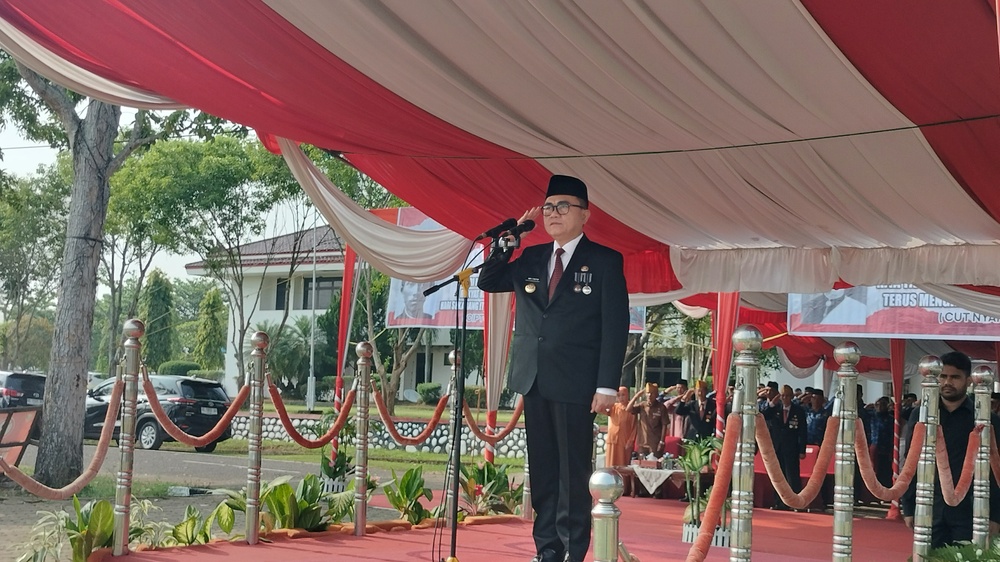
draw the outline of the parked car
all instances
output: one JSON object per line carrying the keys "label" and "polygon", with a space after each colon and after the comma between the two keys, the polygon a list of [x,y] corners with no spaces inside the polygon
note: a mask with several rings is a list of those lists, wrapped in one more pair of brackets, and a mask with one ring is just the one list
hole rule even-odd
{"label": "parked car", "polygon": [[[214,381],[182,376],[167,376],[151,375],[150,379],[156,391],[157,398],[171,421],[188,434],[201,437],[215,427],[229,406],[231,401],[221,384]],[[136,419],[136,446],[143,449],[157,450],[164,441],[175,441],[163,429],[150,408],[143,386],[140,383]],[[84,438],[96,439],[100,437],[115,379],[108,379],[87,392]],[[216,441],[203,447],[196,447],[197,452],[213,452],[218,442],[231,438],[231,427],[227,427]],[[120,418],[113,435],[117,441],[120,431]]]}
{"label": "parked car", "polygon": [[[27,407],[36,407],[41,408],[43,404],[46,376],[41,374],[5,371],[0,371],[0,409]],[[30,435],[31,439],[36,440],[40,437],[42,425],[42,413],[38,412],[35,423]]]}
{"label": "parked car", "polygon": [[30,406],[43,406],[45,382],[46,378],[44,375],[19,372],[0,371],[0,408],[10,408]]}

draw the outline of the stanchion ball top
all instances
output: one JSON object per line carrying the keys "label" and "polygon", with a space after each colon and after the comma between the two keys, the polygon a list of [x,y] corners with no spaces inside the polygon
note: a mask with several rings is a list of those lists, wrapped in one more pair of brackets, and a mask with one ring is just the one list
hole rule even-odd
{"label": "stanchion ball top", "polygon": [[748,351],[755,352],[761,349],[763,338],[761,333],[755,326],[748,324],[737,326],[733,334],[732,339],[734,350],[736,352]]}
{"label": "stanchion ball top", "polygon": [[624,485],[623,480],[619,473],[613,469],[607,468],[601,468],[594,472],[589,480],[589,488],[592,498],[599,501],[610,502],[615,502],[622,496],[624,489]]}
{"label": "stanchion ball top", "polygon": [[939,357],[935,355],[925,355],[920,360],[918,364],[918,371],[921,376],[925,378],[937,378],[942,369],[942,364]]}
{"label": "stanchion ball top", "polygon": [[845,341],[834,349],[834,358],[837,363],[841,365],[846,364],[852,365],[857,365],[861,357],[860,347],[854,341]]}
{"label": "stanchion ball top", "polygon": [[451,365],[459,366],[461,363],[461,353],[456,350],[452,350],[448,355],[448,360]]}
{"label": "stanchion ball top", "polygon": [[373,349],[372,344],[366,341],[362,341],[357,344],[356,348],[356,352],[359,357],[370,358],[373,354]]}
{"label": "stanchion ball top", "polygon": [[124,323],[123,330],[123,336],[127,338],[141,338],[145,332],[145,325],[141,320],[135,319],[129,319]]}
{"label": "stanchion ball top", "polygon": [[972,374],[972,383],[978,387],[987,386],[991,387],[995,379],[993,370],[988,365],[980,365],[973,369]]}
{"label": "stanchion ball top", "polygon": [[262,331],[257,331],[252,335],[251,340],[252,345],[258,349],[264,350],[269,344],[269,338],[268,334]]}

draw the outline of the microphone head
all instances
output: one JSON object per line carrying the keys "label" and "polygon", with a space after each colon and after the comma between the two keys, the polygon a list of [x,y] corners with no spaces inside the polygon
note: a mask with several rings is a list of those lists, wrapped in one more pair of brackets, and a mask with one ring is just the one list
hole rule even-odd
{"label": "microphone head", "polygon": [[529,219],[517,227],[517,230],[522,233],[525,233],[533,230],[536,225],[535,221]]}

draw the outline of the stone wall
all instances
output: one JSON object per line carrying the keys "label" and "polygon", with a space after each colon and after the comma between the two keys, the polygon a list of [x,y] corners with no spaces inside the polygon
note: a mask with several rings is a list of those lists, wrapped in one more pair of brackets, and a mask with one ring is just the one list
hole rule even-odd
{"label": "stone wall", "polygon": [[[447,453],[448,449],[450,425],[444,422],[439,423],[432,433],[422,444],[413,446],[401,446],[394,441],[381,422],[372,419],[369,435],[369,447],[379,449],[404,449],[409,452]],[[495,455],[499,457],[524,458],[526,446],[523,427],[517,427],[505,438],[497,444]],[[291,441],[279,418],[275,417],[263,417],[263,439]],[[463,426],[462,439],[462,455],[481,454],[484,444],[472,434],[468,428]],[[423,421],[396,421],[396,429],[402,437],[413,437],[420,434],[428,424]],[[308,438],[318,437],[311,429],[318,425],[318,419],[292,418],[297,431]],[[233,438],[243,440],[248,439],[248,416],[236,416],[232,423]],[[603,428],[597,439],[598,454],[603,454],[604,449],[605,433]]]}

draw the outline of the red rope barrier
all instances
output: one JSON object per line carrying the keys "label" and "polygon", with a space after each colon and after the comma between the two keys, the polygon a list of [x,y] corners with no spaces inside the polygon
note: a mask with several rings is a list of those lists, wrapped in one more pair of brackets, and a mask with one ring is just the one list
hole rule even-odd
{"label": "red rope barrier", "polygon": [[978,424],[970,434],[962,471],[958,484],[954,484],[947,450],[943,432],[940,426],[937,427],[936,457],[938,474],[943,498],[946,504],[953,507],[957,506],[965,497],[971,487],[974,471],[975,458],[979,447],[981,436],[984,426]]}
{"label": "red rope barrier", "polygon": [[434,430],[444,410],[448,400],[447,395],[441,397],[437,406],[431,418],[428,422],[424,430],[418,435],[411,438],[404,437],[399,434],[382,398],[381,393],[377,391],[373,391],[375,402],[381,418],[387,430],[395,441],[399,444],[404,446],[411,445],[415,446],[424,442]]}
{"label": "red rope barrier", "polygon": [[686,562],[702,562],[706,557],[711,544],[715,529],[720,520],[722,507],[729,493],[729,489],[735,456],[742,425],[742,421],[739,415],[734,413],[729,415],[718,468],[711,493],[705,510],[702,517],[699,533],[688,553]]}
{"label": "red rope barrier", "polygon": [[915,425],[909,450],[913,453],[908,455],[902,469],[891,487],[886,489],[877,479],[868,453],[867,440],[862,420],[856,418],[855,451],[862,481],[876,498],[886,501],[897,501],[907,489],[916,471],[920,452],[925,438],[926,428],[924,423],[920,422]]}
{"label": "red rope barrier", "polygon": [[500,441],[509,435],[516,426],[523,411],[523,398],[519,398],[514,410],[513,410],[511,419],[501,432],[493,435],[486,434],[481,431],[467,403],[463,404],[465,418],[470,431],[480,440],[494,446]]}
{"label": "red rope barrier", "polygon": [[203,436],[198,437],[190,435],[175,425],[163,409],[156,394],[156,391],[144,367],[143,369],[143,387],[151,410],[165,432],[179,442],[195,447],[204,447],[216,441],[229,426],[231,422],[250,393],[250,386],[245,384],[214,428]]}
{"label": "red rope barrier", "polygon": [[781,471],[771,438],[762,414],[757,414],[757,422],[755,430],[756,438],[761,456],[767,473],[780,499],[789,507],[795,509],[805,509],[813,500],[819,492],[827,475],[827,469],[835,451],[840,418],[832,415],[828,420],[824,436],[815,465],[807,483],[800,493],[794,493]]}
{"label": "red rope barrier", "polygon": [[11,466],[0,457],[0,474],[4,474],[28,492],[42,498],[52,500],[66,500],[78,493],[97,475],[105,459],[118,415],[122,393],[124,388],[124,382],[119,379],[114,385],[108,404],[108,409],[94,456],[85,471],[72,482],[64,487],[56,489],[44,485],[22,472],[19,468]]}
{"label": "red rope barrier", "polygon": [[281,397],[277,387],[272,383],[269,375],[267,375],[268,391],[282,424],[290,438],[298,444],[306,448],[313,449],[319,448],[331,442],[341,431],[349,418],[349,414],[356,396],[356,390],[349,391],[343,406],[340,410],[334,423],[325,434],[314,440],[303,437],[294,426]]}

